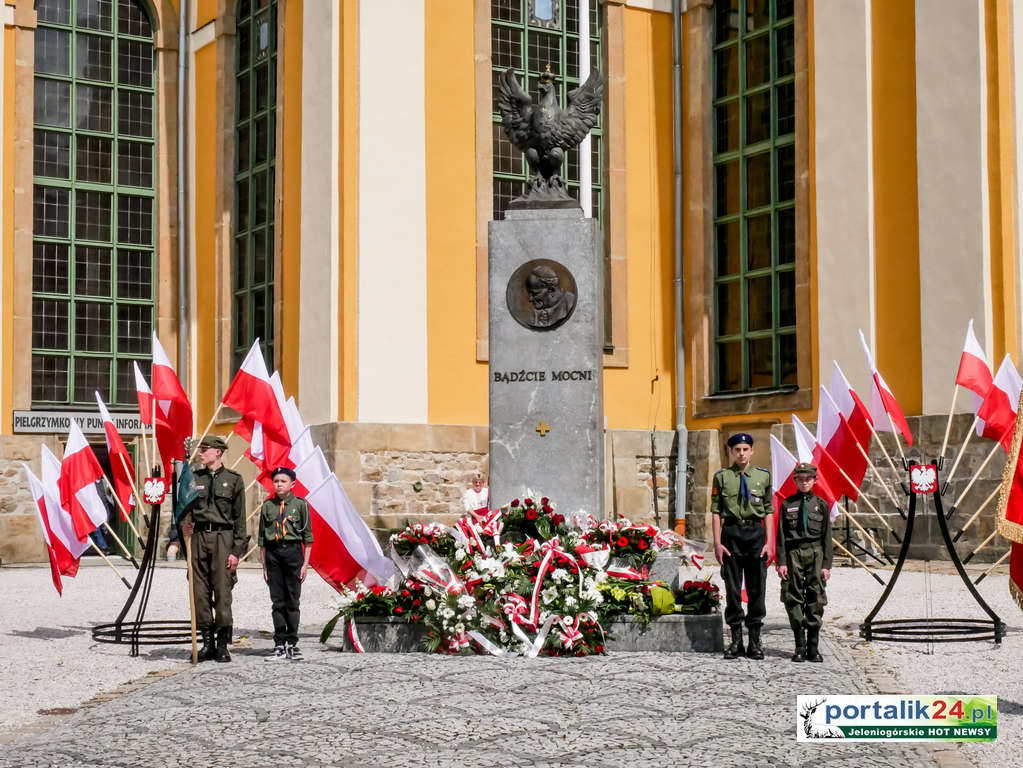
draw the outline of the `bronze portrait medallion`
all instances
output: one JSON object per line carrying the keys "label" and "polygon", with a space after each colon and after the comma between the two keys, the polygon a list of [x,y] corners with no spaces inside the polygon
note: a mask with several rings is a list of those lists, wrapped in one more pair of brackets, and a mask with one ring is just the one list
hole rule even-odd
{"label": "bronze portrait medallion", "polygon": [[535,259],[521,265],[510,277],[506,291],[506,299],[509,311],[518,323],[531,330],[544,331],[556,329],[568,320],[576,306],[577,288],[574,278],[567,268],[555,261],[547,259]]}

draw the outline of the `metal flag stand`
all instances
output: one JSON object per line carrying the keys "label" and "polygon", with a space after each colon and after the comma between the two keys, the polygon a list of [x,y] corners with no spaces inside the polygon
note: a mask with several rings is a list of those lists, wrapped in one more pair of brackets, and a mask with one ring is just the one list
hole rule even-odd
{"label": "metal flag stand", "polygon": [[[938,475],[942,462],[940,457],[933,465],[920,465],[906,461],[906,469],[910,475],[911,489],[906,525],[897,563],[885,589],[878,601],[860,626],[860,635],[867,641],[878,639],[899,642],[957,642],[992,639],[999,645],[1006,632],[1006,626],[980,595],[968,575],[954,547],[938,490],[942,487]],[[989,618],[975,619],[944,617],[874,620],[893,591],[907,557],[912,538],[919,495],[934,495],[935,514],[949,558],[970,593]],[[932,491],[918,491],[912,480],[913,467],[923,467],[934,472]]]}
{"label": "metal flag stand", "polygon": [[[139,656],[139,645],[187,644],[192,642],[191,622],[187,620],[145,620],[145,616],[148,605],[157,552],[161,505],[151,505],[145,548],[142,560],[130,593],[114,623],[99,624],[94,627],[92,635],[95,642],[130,645],[130,656]],[[139,598],[134,620],[124,621],[137,597]],[[174,476],[172,472],[171,481],[171,504],[173,510],[175,487]],[[154,471],[154,476],[159,477],[161,473],[158,466]]]}

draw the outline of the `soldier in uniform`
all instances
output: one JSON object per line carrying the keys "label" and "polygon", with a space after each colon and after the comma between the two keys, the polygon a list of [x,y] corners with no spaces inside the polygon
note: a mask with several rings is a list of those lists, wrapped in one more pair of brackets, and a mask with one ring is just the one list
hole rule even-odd
{"label": "soldier in uniform", "polygon": [[187,510],[191,519],[181,524],[181,533],[191,537],[191,557],[193,569],[193,589],[197,626],[201,633],[203,644],[199,659],[231,662],[228,646],[232,640],[233,623],[231,607],[233,586],[237,580],[236,569],[247,543],[244,481],[239,474],[225,467],[222,461],[227,442],[221,437],[208,435],[202,439],[198,453],[202,466],[194,471],[195,485],[198,495]]}
{"label": "soldier in uniform", "polygon": [[264,580],[268,585],[272,602],[272,618],[274,626],[274,649],[266,661],[287,659],[297,661],[303,658],[297,645],[300,610],[301,587],[307,574],[313,540],[310,522],[310,509],[305,499],[295,496],[292,491],[296,475],[292,469],[278,466],[271,474],[276,494],[264,502],[260,510],[257,542],[261,549]]}
{"label": "soldier in uniform", "polygon": [[[745,433],[735,433],[726,441],[732,465],[715,473],[712,485],[712,503],[714,546],[726,589],[725,620],[730,629],[731,641],[724,651],[725,659],[734,659],[745,654],[748,658],[762,660],[764,656],[760,638],[762,624],[766,614],[765,597],[767,561],[774,548],[773,538],[775,533],[770,471],[751,465],[753,450],[753,437]],[[741,594],[744,579],[749,604],[744,616]],[[748,645],[744,649],[742,628],[744,622],[748,632]]]}
{"label": "soldier in uniform", "polygon": [[781,597],[786,609],[795,639],[795,652],[791,658],[793,662],[822,662],[823,658],[819,652],[819,635],[826,598],[825,583],[829,579],[832,562],[832,546],[830,517],[828,503],[814,493],[817,469],[813,464],[799,463],[793,472],[798,491],[784,500],[781,509],[777,541],[778,573],[781,579]]}

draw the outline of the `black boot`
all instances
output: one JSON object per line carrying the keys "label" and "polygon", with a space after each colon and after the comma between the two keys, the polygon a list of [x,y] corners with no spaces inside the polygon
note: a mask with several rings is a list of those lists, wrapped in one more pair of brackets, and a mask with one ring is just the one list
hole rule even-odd
{"label": "black boot", "polygon": [[198,662],[213,660],[216,655],[216,648],[214,643],[213,632],[210,630],[201,630],[202,647],[198,652]]}
{"label": "black boot", "polygon": [[744,648],[742,634],[742,625],[734,627],[730,627],[731,637],[731,641],[724,651],[724,659],[734,659],[740,657],[744,654]]}
{"label": "black boot", "polygon": [[231,630],[220,630],[217,634],[217,641],[215,655],[215,660],[219,663],[224,663],[231,662],[231,656],[228,649],[228,645],[231,639]]}
{"label": "black boot", "polygon": [[795,642],[795,651],[791,658],[791,662],[802,662],[806,661],[806,635],[802,626],[793,625],[793,631]]}
{"label": "black boot", "polygon": [[810,662],[823,662],[823,658],[819,652],[819,639],[820,627],[809,627],[807,633],[806,660]]}
{"label": "black boot", "polygon": [[746,651],[746,657],[755,660],[764,660],[764,655],[760,640],[761,627],[758,626],[754,627],[748,627],[749,641]]}

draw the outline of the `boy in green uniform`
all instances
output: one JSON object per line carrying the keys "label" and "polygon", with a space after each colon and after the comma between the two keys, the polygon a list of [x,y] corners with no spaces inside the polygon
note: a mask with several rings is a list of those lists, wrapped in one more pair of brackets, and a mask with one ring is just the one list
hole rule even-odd
{"label": "boy in green uniform", "polygon": [[784,499],[781,508],[777,542],[778,574],[782,580],[781,597],[786,609],[795,639],[795,652],[791,658],[793,662],[822,662],[823,658],[819,652],[819,636],[826,599],[825,584],[830,577],[832,562],[832,547],[830,513],[827,502],[813,493],[817,470],[813,464],[799,463],[793,472],[798,492]]}
{"label": "boy in green uniform", "polygon": [[233,634],[232,589],[237,580],[236,570],[240,557],[244,554],[248,539],[246,522],[244,482],[239,474],[224,466],[222,459],[227,446],[223,437],[208,434],[202,439],[198,454],[203,466],[193,471],[197,496],[187,510],[190,519],[179,526],[183,536],[191,536],[191,553],[196,622],[204,643],[198,657],[200,661],[231,662],[229,646]]}
{"label": "boy in green uniform", "polygon": [[271,473],[276,494],[264,502],[260,510],[258,535],[264,578],[269,587],[272,603],[272,618],[274,626],[274,649],[267,661],[286,659],[297,661],[303,658],[297,645],[300,613],[299,609],[301,588],[307,574],[313,539],[311,528],[309,507],[305,499],[295,496],[292,491],[296,476],[292,468],[278,467]]}
{"label": "boy in green uniform", "polygon": [[[725,620],[731,631],[731,641],[724,651],[725,659],[733,659],[745,654],[748,658],[762,660],[764,656],[760,638],[763,621],[766,614],[765,595],[767,560],[773,548],[773,538],[775,533],[770,471],[750,465],[753,453],[753,437],[746,433],[735,433],[728,439],[727,444],[732,462],[731,467],[717,471],[712,483],[712,502],[714,546],[726,589]],[[749,604],[744,616],[741,594],[744,579]],[[745,621],[750,643],[746,649],[743,644],[742,626]]]}

